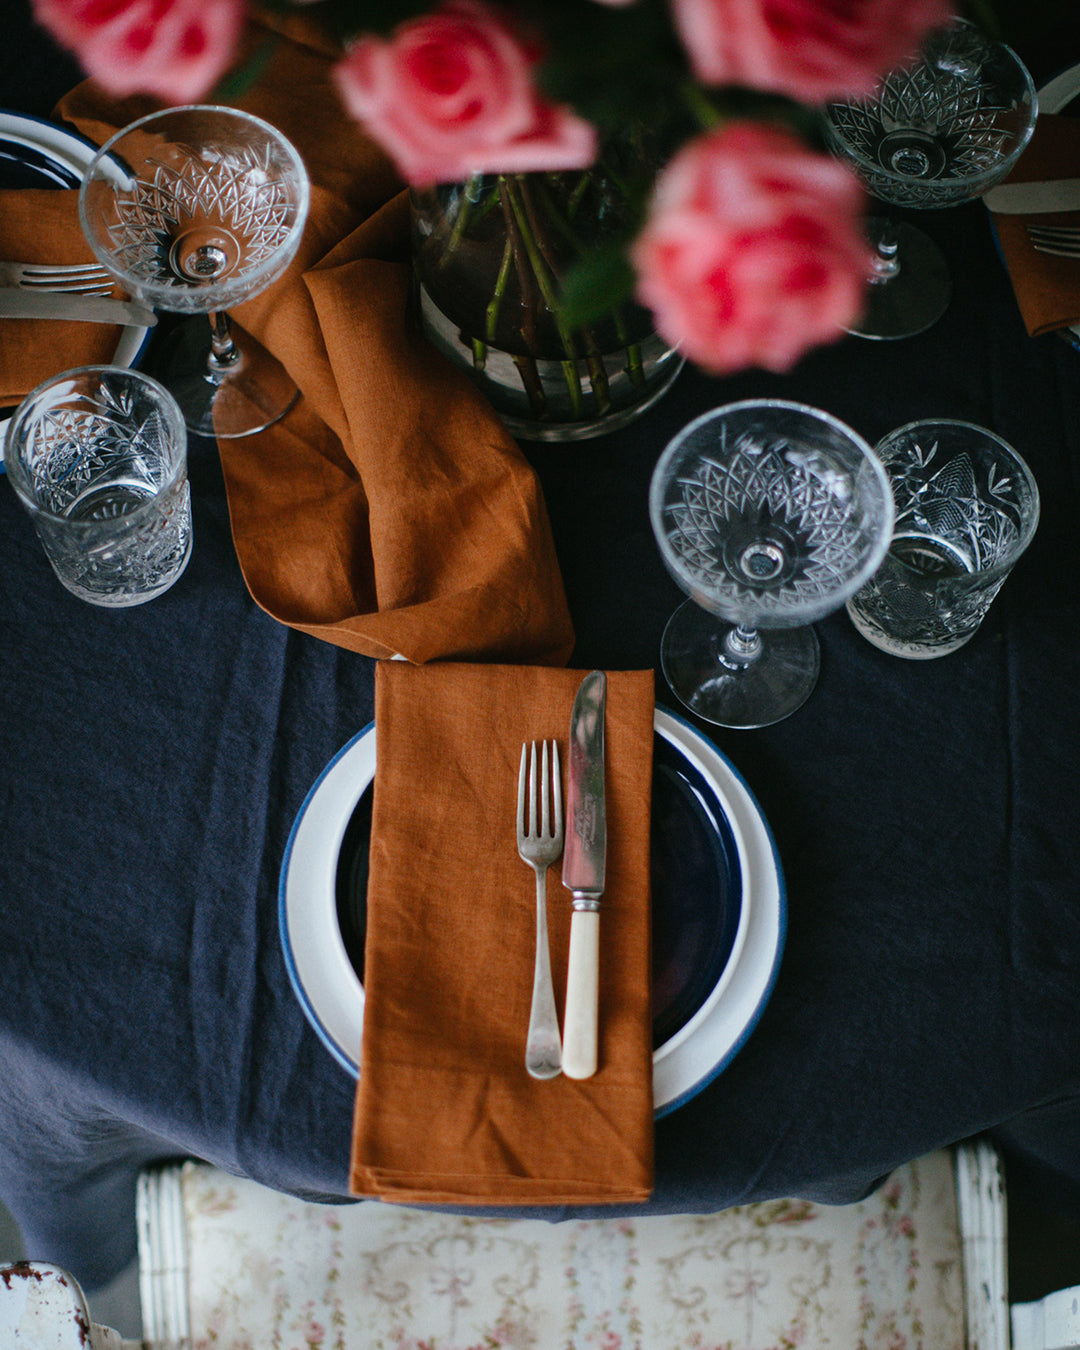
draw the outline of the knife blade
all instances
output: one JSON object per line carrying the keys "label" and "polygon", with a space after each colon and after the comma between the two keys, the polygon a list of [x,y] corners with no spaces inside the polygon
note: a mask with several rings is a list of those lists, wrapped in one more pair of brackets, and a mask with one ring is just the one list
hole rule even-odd
{"label": "knife blade", "polygon": [[45,319],[70,320],[152,328],[158,320],[154,312],[132,301],[96,296],[28,289],[23,287],[0,288],[0,318]]}
{"label": "knife blade", "polygon": [[573,894],[563,1038],[563,1073],[570,1078],[587,1078],[596,1072],[598,1054],[599,926],[600,899],[605,887],[607,834],[606,823],[604,745],[606,690],[606,674],[595,670],[584,678],[575,698],[570,725],[567,789],[567,827],[564,848],[563,883]]}
{"label": "knife blade", "polygon": [[1001,214],[1033,214],[1063,211],[1080,210],[1080,177],[1002,184],[990,190],[983,195],[984,202],[991,211]]}

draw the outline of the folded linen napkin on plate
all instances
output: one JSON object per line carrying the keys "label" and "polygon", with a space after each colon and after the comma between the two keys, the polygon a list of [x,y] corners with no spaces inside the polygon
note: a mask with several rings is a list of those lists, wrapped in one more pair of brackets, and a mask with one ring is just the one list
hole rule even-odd
{"label": "folded linen napkin on plate", "polygon": [[[369,861],[363,1042],[354,1122],[351,1179],[353,1193],[412,1203],[541,1204],[628,1202],[647,1199],[654,1175],[650,987],[649,834],[654,703],[652,671],[609,673],[606,707],[607,881],[601,912],[600,1029],[599,1068],[593,1079],[534,1081],[524,1067],[535,945],[534,873],[517,857],[515,821],[521,743],[555,737],[565,766],[571,705],[584,672],[519,666],[381,663],[375,681],[377,764]],[[548,873],[548,922],[557,1007],[563,1007],[571,903],[557,863]]]}
{"label": "folded linen napkin on plate", "polygon": [[[408,325],[409,239],[407,198],[390,163],[344,111],[330,75],[333,57],[319,42],[280,37],[266,68],[234,103],[276,125],[302,153],[313,185],[309,220],[299,254],[282,280],[235,311],[234,317],[283,362],[304,396],[286,418],[260,435],[219,442],[234,541],[248,588],[258,604],[279,621],[344,647],[376,657],[403,656],[412,661],[483,658],[561,664],[568,659],[574,638],[542,493],[534,472],[485,400]],[[143,98],[112,104],[91,81],[82,83],[59,104],[59,113],[97,142],[154,106]],[[267,36],[256,26],[252,44]]]}
{"label": "folded linen napkin on plate", "polygon": [[[1027,231],[1028,224],[1080,226],[1080,210],[1026,215],[992,213],[1002,253],[1027,331],[1032,337],[1080,323],[1080,260],[1059,258],[1035,250]],[[1027,148],[1006,183],[1049,181],[1080,176],[1080,118],[1042,113]]]}
{"label": "folded linen napkin on plate", "polygon": [[[109,363],[114,359],[122,329],[118,326],[60,320],[1,319],[0,324],[0,407],[12,407],[36,386],[61,371],[82,365]],[[46,264],[78,264],[95,262],[79,226],[76,189],[10,189],[0,190],[0,258],[13,261]]]}

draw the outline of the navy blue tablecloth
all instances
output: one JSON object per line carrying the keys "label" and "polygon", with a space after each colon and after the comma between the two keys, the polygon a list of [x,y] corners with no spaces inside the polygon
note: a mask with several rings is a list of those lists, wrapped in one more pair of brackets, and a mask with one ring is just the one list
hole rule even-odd
{"label": "navy blue tablecloth", "polygon": [[[911,418],[948,415],[991,426],[1030,460],[1044,500],[1039,532],[971,645],[939,662],[899,662],[866,645],[841,612],[821,623],[821,682],[808,704],[784,724],[748,734],[707,729],[749,782],[773,828],[788,882],[788,940],[776,988],[758,1028],[731,1066],[695,1100],[658,1124],[655,1210],[704,1210],[784,1194],[841,1202],[860,1196],[900,1161],[983,1131],[1075,1202],[1080,1195],[1080,805],[1080,354],[1055,337],[1026,337],[981,204],[919,217],[945,250],[956,281],[951,309],[929,333],[900,343],[845,342],[807,357],[787,378],[756,373],[721,381],[688,370],[658,406],[618,436],[567,447],[525,447],[544,485],[578,638],[575,666],[655,667],[664,621],[682,597],[663,569],[647,520],[648,477],[668,437],[699,411],[739,397],[777,395],[826,407],[872,440]],[[215,448],[192,445],[195,551],[185,576],[153,604],[114,614],[79,603],[57,584],[6,479],[0,484],[0,1196],[18,1218],[31,1256],[63,1264],[92,1289],[132,1258],[137,1168],[150,1160],[190,1154],[285,1191],[322,1199],[345,1199],[354,1085],[311,1031],[290,987],[277,934],[276,891],[288,829],[325,762],[373,715],[373,662],[280,627],[248,598],[233,550]],[[68,70],[26,31],[26,49],[40,64],[5,68],[9,103],[38,110],[64,89]],[[658,675],[659,700],[675,705]]]}

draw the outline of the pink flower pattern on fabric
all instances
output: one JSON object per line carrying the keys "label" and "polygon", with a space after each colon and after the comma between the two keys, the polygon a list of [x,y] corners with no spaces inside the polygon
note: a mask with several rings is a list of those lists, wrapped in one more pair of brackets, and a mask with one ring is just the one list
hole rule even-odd
{"label": "pink flower pattern on fabric", "polygon": [[60,43],[74,53],[83,68],[106,92],[118,98],[144,91],[174,105],[197,101],[210,90],[232,62],[247,7],[246,0],[155,0],[32,0],[33,15]]}
{"label": "pink flower pattern on fabric", "polygon": [[368,35],[357,40],[335,72],[345,106],[393,158],[406,180],[417,186],[463,178],[478,172],[520,172],[577,168],[591,164],[596,152],[596,129],[567,110],[548,102],[535,88],[532,75],[540,55],[493,10],[475,0],[451,0],[434,11],[401,24],[387,40]]}
{"label": "pink flower pattern on fabric", "polygon": [[738,84],[778,92],[809,103],[868,94],[884,74],[916,52],[926,34],[952,17],[952,0],[671,0],[673,16],[697,77],[711,85]]}
{"label": "pink flower pattern on fabric", "polygon": [[779,372],[789,369],[809,347],[837,340],[862,309],[872,258],[860,228],[864,194],[853,174],[832,158],[809,149],[791,133],[757,122],[736,122],[690,141],[658,178],[646,225],[631,249],[638,275],[638,298],[652,310],[660,333],[700,367],[718,374],[756,365]]}

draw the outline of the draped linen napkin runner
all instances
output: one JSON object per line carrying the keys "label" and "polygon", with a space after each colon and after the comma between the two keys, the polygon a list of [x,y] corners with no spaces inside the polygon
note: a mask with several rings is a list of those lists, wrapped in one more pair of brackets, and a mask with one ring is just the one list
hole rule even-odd
{"label": "draped linen napkin runner", "polygon": [[[548,1204],[644,1201],[653,1187],[653,1132],[650,971],[649,840],[654,695],[652,671],[609,673],[606,705],[607,873],[601,918],[599,1071],[589,1080],[532,1080],[524,1066],[535,953],[535,879],[516,849],[517,784],[522,741],[557,738],[565,774],[570,714],[583,671],[517,666],[380,664],[376,682],[376,772],[368,877],[364,1028],[349,1180],[354,1193],[405,1202]],[[561,1022],[572,901],[557,863],[548,872],[547,904],[552,968]]]}
{"label": "draped linen napkin runner", "polygon": [[[280,622],[371,657],[403,656],[411,661],[476,658],[564,664],[573,646],[573,633],[543,497],[535,473],[483,397],[409,326],[408,202],[390,162],[345,113],[330,77],[333,56],[320,43],[280,38],[266,67],[234,104],[269,121],[291,140],[303,157],[313,184],[309,219],[299,253],[282,279],[235,311],[233,316],[285,365],[304,396],[284,420],[256,436],[219,442],[234,541],[247,586],[256,602]],[[63,99],[57,112],[98,143],[156,105],[141,97],[114,103],[87,80]],[[252,45],[267,37],[256,25]],[[284,25],[294,32],[312,32],[303,25]]]}
{"label": "draped linen napkin runner", "polygon": [[[108,364],[114,359],[122,330],[118,325],[34,319],[0,319],[0,406],[13,406],[40,383],[65,370],[89,364]],[[21,262],[70,265],[96,262],[79,226],[76,189],[0,189],[0,258]]]}
{"label": "draped linen napkin runner", "polygon": [[[1029,335],[1035,336],[1080,323],[1080,261],[1055,257],[1036,251],[1026,230],[1029,224],[1080,226],[1080,210],[1029,215],[992,214],[1000,245],[1021,314]],[[1033,182],[1080,176],[1080,119],[1044,113],[1038,119],[1033,136],[1012,174],[1005,181],[1011,183]]]}

